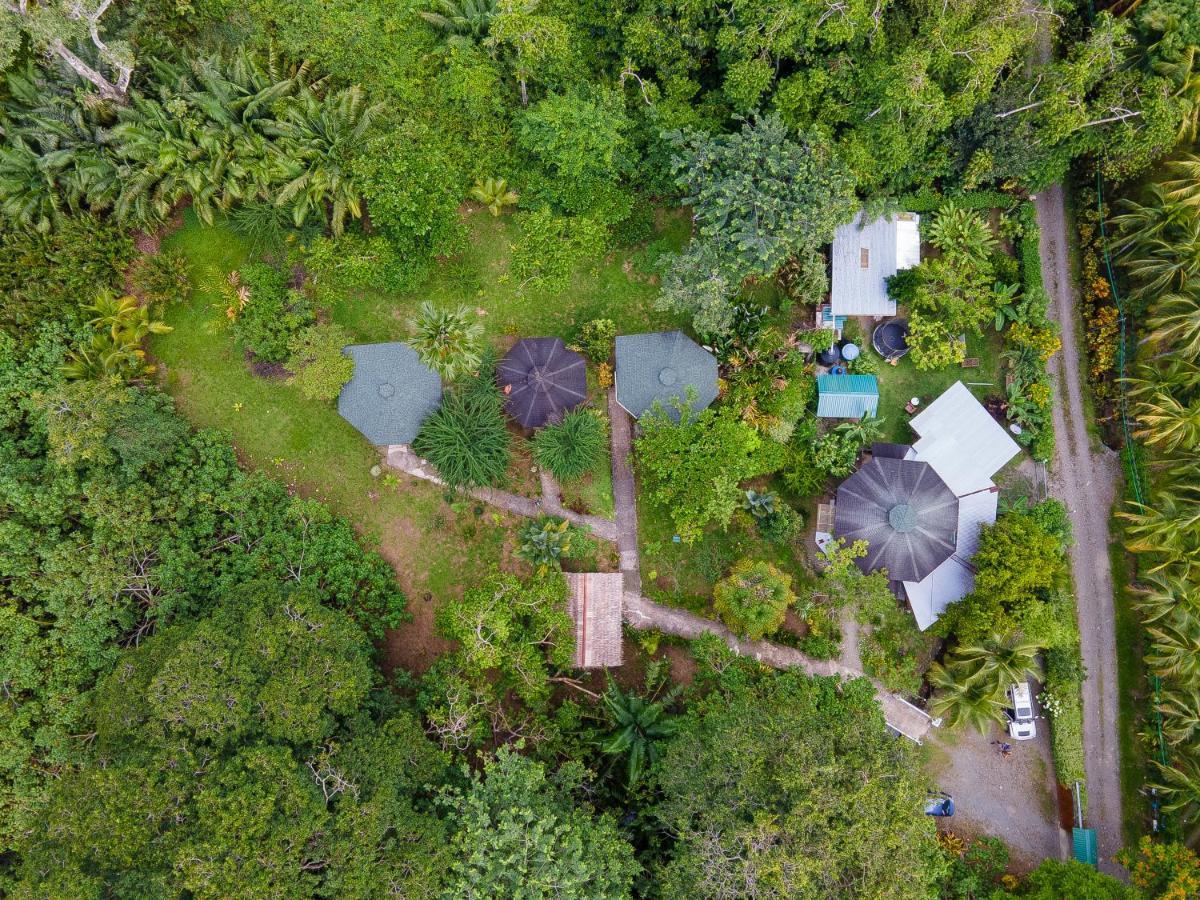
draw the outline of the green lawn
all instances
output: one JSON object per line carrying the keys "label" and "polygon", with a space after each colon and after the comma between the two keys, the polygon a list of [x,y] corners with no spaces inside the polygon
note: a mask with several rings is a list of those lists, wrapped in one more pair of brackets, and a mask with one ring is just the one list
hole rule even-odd
{"label": "green lawn", "polygon": [[[275,473],[300,492],[322,499],[379,543],[380,550],[394,563],[409,596],[453,596],[497,563],[511,562],[513,519],[472,503],[446,504],[441,491],[425,482],[369,474],[379,456],[337,413],[333,405],[306,399],[285,382],[252,376],[217,307],[226,275],[251,258],[248,243],[226,226],[205,227],[188,211],[182,227],[163,243],[184,253],[195,289],[191,301],[170,310],[166,318],[175,331],[152,339],[151,351],[160,363],[164,384],[193,423],[227,431],[247,465]],[[424,298],[477,308],[488,338],[500,348],[514,336],[572,336],[578,324],[598,315],[614,319],[623,331],[676,326],[678,321],[655,311],[650,303],[657,287],[630,264],[631,252],[613,252],[577,273],[568,289],[558,294],[520,290],[504,277],[511,237],[509,222],[478,212],[467,217],[471,240],[461,257],[443,262],[420,289],[405,295],[374,293],[333,299],[331,317],[363,342],[404,339],[408,320]],[[612,514],[611,477],[606,461],[603,470],[564,487],[568,502],[576,501],[601,514]],[[689,225],[685,217],[670,214],[663,219],[663,233],[670,242],[682,245]],[[514,480],[520,485],[529,479],[523,471]]]}
{"label": "green lawn", "polygon": [[878,414],[884,419],[883,440],[900,443],[910,443],[915,436],[907,424],[911,417],[905,410],[905,405],[914,397],[920,397],[923,405],[927,404],[957,381],[963,381],[980,401],[991,395],[1004,396],[1004,386],[1000,366],[1001,336],[989,327],[985,329],[983,338],[968,335],[966,356],[980,359],[979,368],[964,369],[958,366],[930,371],[920,371],[913,364],[910,356],[903,356],[896,366],[883,364],[878,375],[880,397]]}

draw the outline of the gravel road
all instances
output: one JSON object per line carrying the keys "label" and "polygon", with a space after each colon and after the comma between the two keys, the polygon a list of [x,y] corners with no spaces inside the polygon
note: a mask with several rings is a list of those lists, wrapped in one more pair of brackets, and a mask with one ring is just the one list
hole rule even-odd
{"label": "gravel road", "polygon": [[1068,507],[1075,537],[1071,558],[1083,658],[1088,674],[1083,686],[1085,761],[1088,797],[1087,824],[1097,830],[1100,869],[1116,875],[1123,871],[1110,857],[1122,846],[1122,806],[1118,728],[1118,690],[1116,662],[1113,581],[1108,552],[1110,537],[1108,526],[1119,469],[1116,453],[1105,448],[1095,449],[1088,433],[1081,372],[1081,357],[1076,319],[1076,294],[1068,263],[1068,239],[1062,186],[1055,185],[1039,194],[1035,200],[1041,233],[1040,253],[1046,289],[1051,297],[1050,318],[1060,323],[1063,348],[1051,361],[1054,424],[1057,446],[1050,482],[1051,492]]}

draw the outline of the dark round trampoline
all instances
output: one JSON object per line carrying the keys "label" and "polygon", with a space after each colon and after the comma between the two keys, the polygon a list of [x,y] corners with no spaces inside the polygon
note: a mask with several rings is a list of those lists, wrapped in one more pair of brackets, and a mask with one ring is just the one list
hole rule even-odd
{"label": "dark round trampoline", "polygon": [[886,359],[898,359],[907,353],[909,349],[907,339],[909,331],[907,321],[901,318],[895,318],[882,323],[875,328],[872,337],[872,344],[875,350]]}

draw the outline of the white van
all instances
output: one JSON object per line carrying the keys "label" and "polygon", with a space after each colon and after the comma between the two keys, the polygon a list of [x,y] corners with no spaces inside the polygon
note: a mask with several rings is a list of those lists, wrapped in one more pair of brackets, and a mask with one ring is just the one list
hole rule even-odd
{"label": "white van", "polygon": [[1031,692],[1028,682],[1020,682],[1010,686],[1007,691],[1009,707],[1006,711],[1009,735],[1015,740],[1028,740],[1036,737],[1036,730]]}

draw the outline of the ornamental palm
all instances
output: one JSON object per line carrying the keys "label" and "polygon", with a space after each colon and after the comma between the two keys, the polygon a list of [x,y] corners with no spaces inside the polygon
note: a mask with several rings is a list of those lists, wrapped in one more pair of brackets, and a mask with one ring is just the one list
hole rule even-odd
{"label": "ornamental palm", "polygon": [[653,767],[660,755],[660,744],[676,733],[681,722],[678,718],[666,714],[666,708],[677,694],[678,688],[662,700],[647,699],[622,691],[609,673],[607,691],[602,699],[612,730],[601,743],[601,751],[612,756],[624,756],[626,760],[626,786],[632,790],[648,770]]}
{"label": "ornamental palm", "polygon": [[427,301],[422,304],[418,316],[409,323],[412,333],[409,343],[425,365],[451,381],[479,368],[481,360],[481,341],[483,326],[470,320],[471,312],[465,305],[452,310],[440,309]]}
{"label": "ornamental palm", "polygon": [[969,673],[966,677],[971,680],[979,681],[996,693],[1000,693],[1009,685],[1023,681],[1036,675],[1038,671],[1036,657],[1043,645],[1018,634],[1004,636],[994,635],[980,643],[957,648],[953,654],[952,668],[962,665],[961,672]]}
{"label": "ornamental palm", "polygon": [[84,310],[95,314],[88,324],[98,331],[107,331],[115,343],[138,344],[150,334],[163,334],[172,331],[172,327],[163,322],[151,319],[148,309],[140,305],[138,299],[133,296],[116,297],[110,293],[106,292],[99,295],[93,304],[85,306]]}
{"label": "ornamental palm", "polygon": [[1004,708],[1001,696],[993,687],[982,681],[973,681],[967,673],[953,667],[947,668],[935,662],[928,672],[929,681],[937,690],[930,704],[931,714],[944,720],[950,728],[965,724],[986,735],[990,726],[1004,720]]}
{"label": "ornamental palm", "polygon": [[279,157],[286,181],[276,200],[280,206],[291,206],[296,227],[302,226],[312,211],[328,211],[330,227],[336,236],[343,232],[347,216],[362,217],[362,207],[360,194],[353,180],[349,165],[373,120],[383,108],[381,104],[369,104],[361,88],[354,86],[320,98],[310,90],[303,91],[297,104],[289,108],[281,121],[266,128],[287,150]]}

